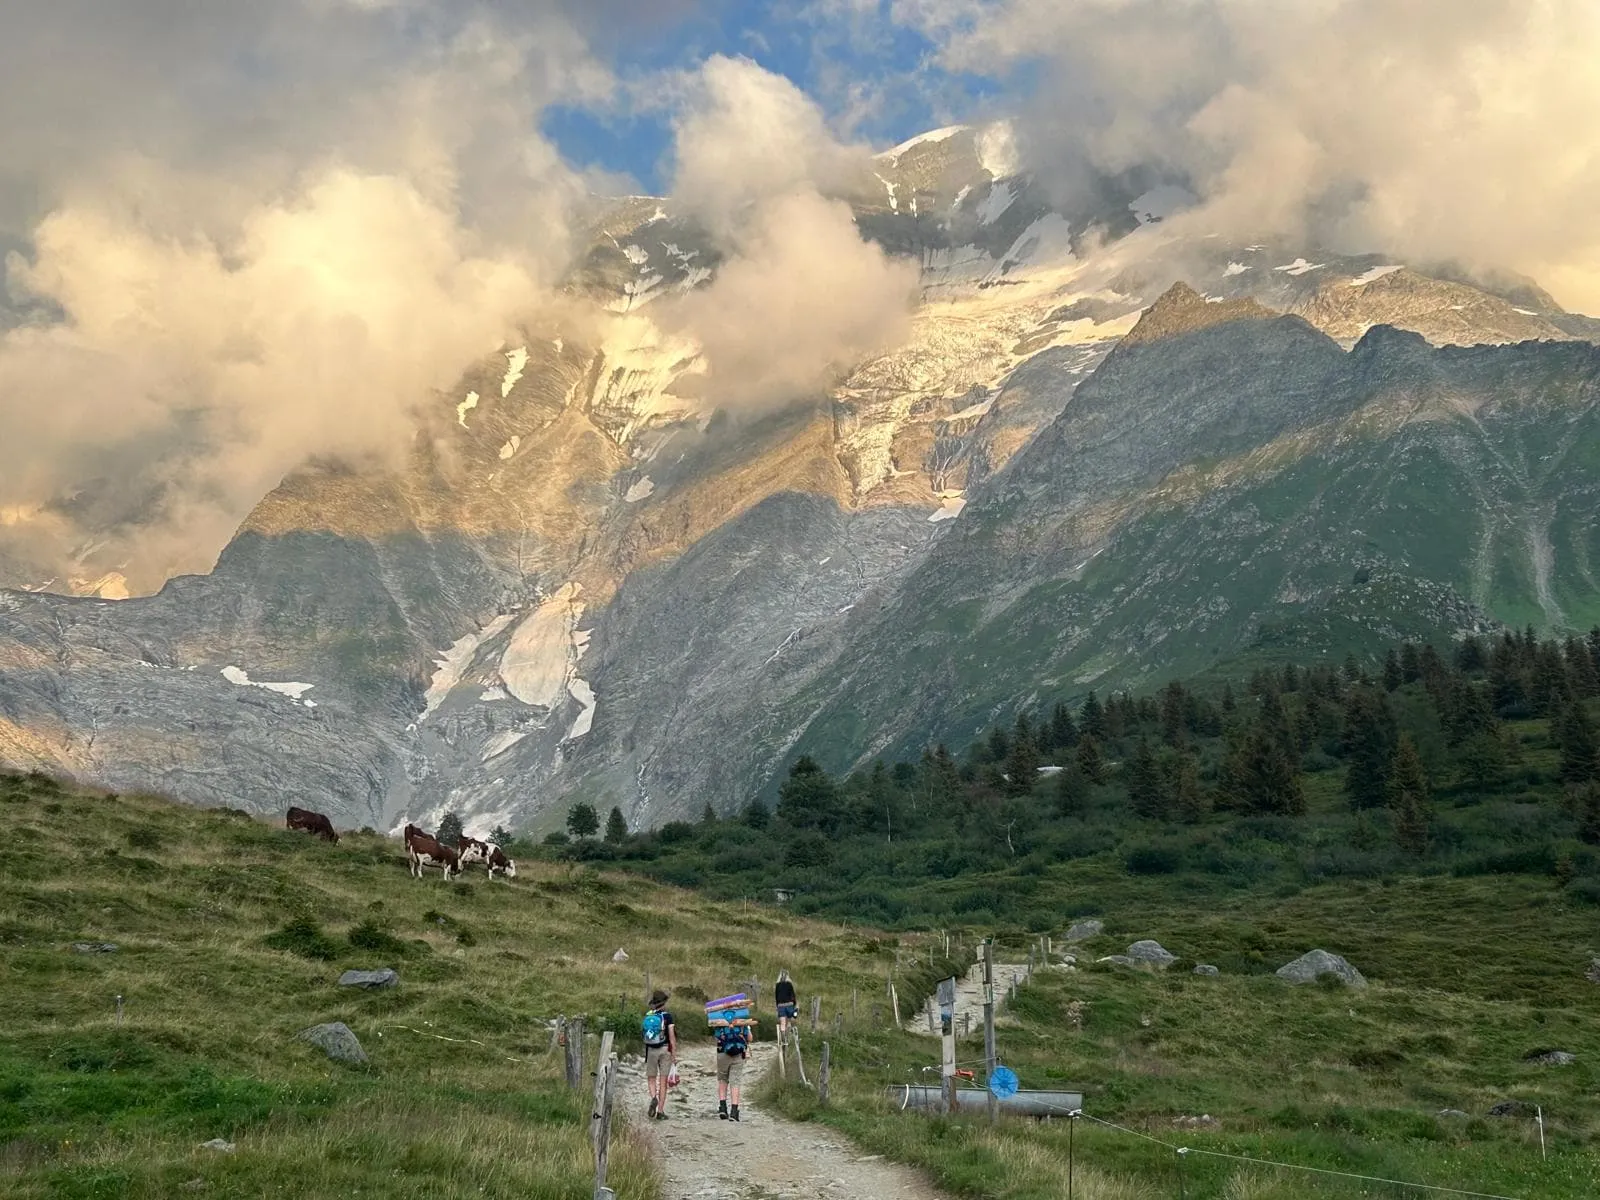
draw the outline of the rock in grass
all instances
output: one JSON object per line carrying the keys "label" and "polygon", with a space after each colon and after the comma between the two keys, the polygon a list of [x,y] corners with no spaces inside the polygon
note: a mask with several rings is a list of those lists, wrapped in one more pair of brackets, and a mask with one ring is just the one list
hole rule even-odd
{"label": "rock in grass", "polygon": [[1168,951],[1155,940],[1146,939],[1134,942],[1125,952],[1126,957],[1141,965],[1146,965],[1163,970],[1177,960],[1177,956]]}
{"label": "rock in grass", "polygon": [[1207,976],[1217,976],[1221,974],[1219,968],[1214,965],[1201,963],[1195,966],[1192,973],[1196,975]]}
{"label": "rock in grass", "polygon": [[1075,942],[1101,935],[1104,931],[1104,922],[1096,918],[1074,922],[1065,935],[1065,940],[1069,942]]}
{"label": "rock in grass", "polygon": [[1549,1066],[1569,1066],[1575,1064],[1577,1060],[1575,1055],[1566,1051],[1554,1049],[1533,1052],[1525,1057],[1525,1061],[1538,1065]]}
{"label": "rock in grass", "polygon": [[1586,972],[1585,976],[1591,983],[1600,984],[1600,958],[1592,959]]}
{"label": "rock in grass", "polygon": [[215,1138],[201,1144],[201,1148],[207,1149],[223,1153],[233,1153],[236,1149],[236,1144],[221,1138]]}
{"label": "rock in grass", "polygon": [[393,988],[399,981],[397,971],[386,967],[376,970],[347,970],[339,978],[338,985],[342,987],[358,987],[369,990]]}
{"label": "rock in grass", "polygon": [[1314,983],[1321,975],[1334,975],[1346,986],[1360,988],[1367,986],[1367,982],[1358,970],[1341,956],[1319,949],[1315,949],[1278,969],[1276,975],[1294,984]]}
{"label": "rock in grass", "polygon": [[298,1038],[318,1046],[334,1061],[365,1065],[369,1060],[354,1033],[341,1021],[314,1026],[301,1032]]}
{"label": "rock in grass", "polygon": [[1519,1118],[1530,1117],[1534,1115],[1534,1107],[1523,1102],[1514,1100],[1509,1100],[1496,1103],[1487,1110],[1489,1116],[1499,1118]]}
{"label": "rock in grass", "polygon": [[81,954],[100,954],[117,952],[119,948],[117,944],[106,942],[76,942],[72,944],[72,951]]}
{"label": "rock in grass", "polygon": [[1446,1119],[1469,1119],[1469,1114],[1461,1110],[1450,1108],[1439,1109],[1437,1116]]}

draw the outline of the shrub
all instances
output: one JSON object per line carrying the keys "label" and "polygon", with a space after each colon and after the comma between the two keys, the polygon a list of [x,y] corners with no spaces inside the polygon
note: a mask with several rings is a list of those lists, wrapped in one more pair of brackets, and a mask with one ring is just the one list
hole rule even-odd
{"label": "shrub", "polygon": [[1125,867],[1129,873],[1139,875],[1173,874],[1182,867],[1182,855],[1176,847],[1153,844],[1133,847],[1125,857]]}
{"label": "shrub", "polygon": [[160,833],[155,829],[145,826],[138,826],[128,831],[126,835],[126,842],[131,848],[145,850],[157,850],[161,848],[162,840]]}
{"label": "shrub", "polygon": [[308,915],[302,915],[293,919],[276,932],[263,939],[264,944],[270,948],[281,950],[309,959],[327,961],[336,958],[339,952],[337,945],[325,934],[315,920]]}
{"label": "shrub", "polygon": [[352,947],[380,953],[403,956],[410,952],[411,946],[394,936],[372,919],[365,919],[350,929],[347,934],[347,940]]}

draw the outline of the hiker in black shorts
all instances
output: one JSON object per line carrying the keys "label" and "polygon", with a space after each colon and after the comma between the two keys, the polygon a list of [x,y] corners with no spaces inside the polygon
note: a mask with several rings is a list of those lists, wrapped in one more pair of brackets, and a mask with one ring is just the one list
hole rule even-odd
{"label": "hiker in black shorts", "polygon": [[797,1019],[798,1013],[796,990],[787,970],[780,970],[775,989],[775,1001],[778,1020],[778,1039],[781,1043],[787,1038],[790,1022]]}

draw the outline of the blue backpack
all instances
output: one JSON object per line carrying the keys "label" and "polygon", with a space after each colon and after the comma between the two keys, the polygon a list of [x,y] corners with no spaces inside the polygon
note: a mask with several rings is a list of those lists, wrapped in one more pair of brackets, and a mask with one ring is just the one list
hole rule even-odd
{"label": "blue backpack", "polygon": [[746,1053],[747,1045],[747,1035],[744,1027],[734,1026],[718,1028],[716,1038],[717,1052],[734,1056],[740,1056]]}
{"label": "blue backpack", "polygon": [[645,1014],[641,1023],[641,1027],[645,1043],[649,1047],[655,1048],[668,1044],[665,1018],[663,1012],[656,1010],[651,1010]]}

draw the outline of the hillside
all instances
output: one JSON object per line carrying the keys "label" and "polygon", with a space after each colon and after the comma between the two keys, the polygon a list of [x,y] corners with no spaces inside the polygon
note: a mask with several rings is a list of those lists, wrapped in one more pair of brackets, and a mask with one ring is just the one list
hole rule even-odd
{"label": "hillside", "polygon": [[[880,988],[894,945],[757,908],[714,904],[690,894],[580,869],[525,864],[514,882],[410,880],[398,842],[351,833],[336,846],[259,822],[236,810],[199,811],[147,797],[112,797],[9,774],[0,779],[0,805],[11,837],[0,893],[0,1186],[7,1197],[327,1196],[331,1195],[589,1197],[593,1170],[586,1130],[588,1101],[564,1089],[548,1022],[558,1014],[588,1013],[592,1032],[605,1025],[636,1035],[645,974],[674,993],[690,1039],[704,1036],[692,1010],[750,978],[773,979],[780,964],[839,995]],[[621,1197],[644,1200],[658,1192],[646,1145],[626,1134],[613,1151],[611,1177]],[[366,1069],[336,1065],[295,1035],[330,1020],[346,1022],[372,1060]],[[335,986],[345,968],[396,968],[396,988],[370,993]],[[233,1154],[199,1147],[213,1137],[235,1142]],[[112,953],[74,953],[78,943],[116,945]]]}

